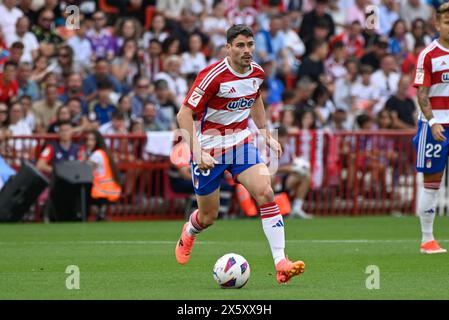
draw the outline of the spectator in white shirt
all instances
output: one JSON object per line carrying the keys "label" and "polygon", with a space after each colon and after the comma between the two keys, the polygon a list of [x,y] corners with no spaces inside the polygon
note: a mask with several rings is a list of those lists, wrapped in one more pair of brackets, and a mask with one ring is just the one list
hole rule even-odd
{"label": "spectator in white shirt", "polygon": [[374,108],[374,113],[376,113],[382,109],[385,103],[388,98],[396,93],[398,87],[398,83],[400,78],[400,73],[396,72],[397,68],[396,61],[393,55],[389,54],[381,59],[380,69],[373,73],[371,77],[371,82],[379,88],[380,92],[379,102],[377,104]]}
{"label": "spectator in white shirt", "polygon": [[16,26],[16,33],[11,35],[7,35],[8,46],[10,46],[15,42],[19,42],[23,43],[24,47],[23,53],[21,57],[20,62],[28,62],[30,63],[37,57],[39,48],[39,44],[36,37],[33,33],[29,31],[30,23],[29,18],[25,16],[21,16],[17,21]]}
{"label": "spectator in white shirt", "polygon": [[15,0],[3,0],[3,2],[0,6],[0,25],[5,35],[14,35],[16,32],[16,23],[19,18],[23,16],[23,12],[19,9],[15,7],[18,1]]}
{"label": "spectator in white shirt", "polygon": [[185,79],[180,75],[181,59],[178,55],[173,55],[168,57],[167,57],[164,63],[164,72],[161,72],[156,75],[155,80],[163,79],[167,81],[168,86],[170,90],[174,95],[177,99],[176,104],[180,106],[187,92],[187,83]]}
{"label": "spectator in white shirt", "polygon": [[352,106],[352,112],[351,116],[356,116],[360,114],[368,114],[374,116],[373,110],[374,106],[378,103],[380,93],[378,88],[371,80],[371,76],[373,72],[373,68],[369,65],[362,65],[360,69],[360,78],[355,85],[351,88]]}
{"label": "spectator in white shirt", "polygon": [[213,15],[205,17],[202,23],[202,30],[209,36],[214,48],[217,48],[221,46],[226,44],[226,32],[230,25],[228,20],[225,15],[225,4],[221,1],[215,1],[213,8]]}
{"label": "spectator in white shirt", "polygon": [[182,54],[181,74],[187,74],[192,73],[196,74],[207,66],[207,63],[204,55],[201,51],[202,47],[202,41],[200,35],[196,34],[192,34],[189,38],[189,51]]}
{"label": "spectator in white shirt", "polygon": [[143,41],[142,46],[144,49],[148,49],[151,40],[154,39],[158,40],[161,43],[167,38],[169,34],[166,30],[166,21],[164,15],[160,14],[157,14],[153,16],[150,29],[144,33],[142,43]]}
{"label": "spectator in white shirt", "polygon": [[79,27],[75,30],[76,34],[67,41],[67,43],[76,53],[74,57],[75,64],[77,64],[77,69],[82,70],[87,70],[90,66],[92,57],[92,50],[90,41],[86,37],[87,28],[86,24],[86,20],[82,20]]}

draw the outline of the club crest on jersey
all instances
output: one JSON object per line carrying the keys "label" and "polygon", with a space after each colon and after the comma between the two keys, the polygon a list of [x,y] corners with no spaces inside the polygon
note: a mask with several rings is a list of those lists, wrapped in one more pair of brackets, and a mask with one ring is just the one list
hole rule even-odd
{"label": "club crest on jersey", "polygon": [[442,82],[446,82],[445,83],[449,82],[449,72],[446,72],[442,74],[441,78]]}
{"label": "club crest on jersey", "polygon": [[254,104],[255,100],[254,98],[248,99],[244,98],[240,98],[240,99],[236,101],[232,101],[227,104],[227,109],[234,111],[239,109],[243,109],[252,108],[250,107]]}

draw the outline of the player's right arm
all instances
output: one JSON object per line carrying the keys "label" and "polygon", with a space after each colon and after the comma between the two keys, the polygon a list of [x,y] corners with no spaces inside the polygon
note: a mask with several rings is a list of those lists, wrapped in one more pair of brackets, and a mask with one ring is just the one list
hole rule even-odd
{"label": "player's right arm", "polygon": [[[434,117],[429,97],[429,92],[431,84],[432,68],[430,57],[424,49],[419,56],[415,75],[414,86],[418,88],[417,95],[419,105],[422,113],[429,123],[433,122]],[[436,141],[445,141],[446,139],[444,135],[444,129],[442,125],[438,123],[432,123],[431,128],[432,135]]]}
{"label": "player's right arm", "polygon": [[182,132],[183,137],[188,144],[192,153],[194,162],[198,164],[198,168],[201,170],[205,170],[213,168],[215,163],[217,162],[207,151],[202,150],[197,137],[196,132],[194,125],[194,111],[188,107],[183,103],[177,115],[177,120],[180,128]]}

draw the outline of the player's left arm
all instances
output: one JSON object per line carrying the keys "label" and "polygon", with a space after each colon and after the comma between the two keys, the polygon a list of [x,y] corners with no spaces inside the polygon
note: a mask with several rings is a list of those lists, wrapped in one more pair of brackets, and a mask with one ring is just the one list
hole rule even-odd
{"label": "player's left arm", "polygon": [[282,155],[282,148],[276,139],[273,138],[270,132],[267,127],[266,116],[264,105],[261,96],[259,95],[251,109],[250,113],[253,120],[260,132],[260,133],[265,139],[269,147],[274,151],[275,151],[278,158]]}

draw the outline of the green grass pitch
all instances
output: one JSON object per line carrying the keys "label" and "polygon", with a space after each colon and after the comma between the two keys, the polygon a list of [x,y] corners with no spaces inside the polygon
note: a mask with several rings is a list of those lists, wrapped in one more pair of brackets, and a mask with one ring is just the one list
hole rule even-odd
{"label": "green grass pitch", "polygon": [[[306,264],[306,271],[301,277],[295,278],[287,285],[279,286],[276,282],[271,254],[259,220],[220,220],[208,230],[199,236],[189,263],[182,267],[177,264],[174,255],[174,247],[183,224],[179,221],[78,223],[56,224],[0,224],[0,299],[219,299],[449,299],[449,254],[435,255],[423,255],[419,253],[419,220],[414,217],[339,217],[308,220],[285,219],[287,244],[286,252],[291,259],[303,259]],[[228,252],[237,252],[248,259],[251,269],[251,276],[247,285],[241,290],[219,289],[212,276],[212,268],[217,258]],[[449,247],[449,217],[437,217],[435,221],[435,233],[443,246]],[[77,265],[80,271],[80,290],[70,290],[66,289],[66,268],[70,265]],[[368,290],[365,285],[367,277],[366,268],[371,265],[379,266],[380,273],[380,288]]]}

